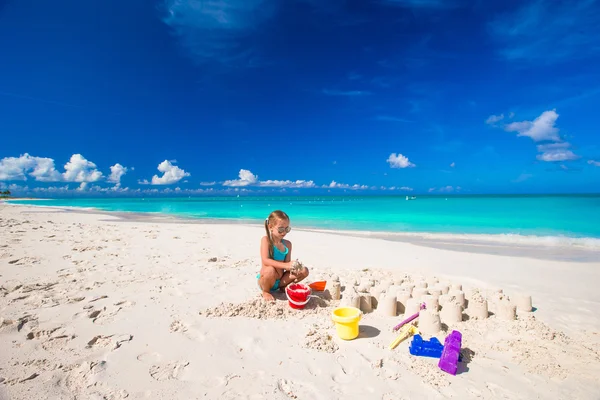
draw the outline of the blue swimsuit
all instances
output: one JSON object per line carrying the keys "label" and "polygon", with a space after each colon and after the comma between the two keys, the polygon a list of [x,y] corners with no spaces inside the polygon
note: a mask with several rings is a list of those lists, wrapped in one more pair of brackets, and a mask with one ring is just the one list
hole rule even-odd
{"label": "blue swimsuit", "polygon": [[[275,246],[273,246],[273,260],[283,262],[289,252],[289,250],[287,246],[286,245],[282,243],[284,247],[284,251],[282,252]],[[277,279],[274,284],[270,291],[275,291],[280,288],[279,287],[280,283],[280,279]],[[257,279],[260,279],[260,272],[257,276]]]}

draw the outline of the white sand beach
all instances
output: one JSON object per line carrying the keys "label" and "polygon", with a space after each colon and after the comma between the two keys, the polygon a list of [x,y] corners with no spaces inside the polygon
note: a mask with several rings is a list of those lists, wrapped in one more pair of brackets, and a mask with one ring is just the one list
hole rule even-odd
{"label": "white sand beach", "polygon": [[[447,398],[522,399],[600,399],[600,261],[573,261],[549,257],[513,256],[464,251],[464,246],[438,248],[404,242],[294,229],[287,238],[293,242],[293,258],[299,258],[311,271],[309,282],[339,277],[343,287],[342,296],[361,290],[391,290],[427,283],[429,287],[460,285],[469,304],[485,298],[491,313],[488,319],[475,319],[467,305],[463,321],[445,325],[437,337],[442,341],[452,329],[462,332],[462,360],[456,377],[439,370],[436,359],[409,355],[410,338],[391,351],[388,347],[397,334],[391,330],[404,316],[387,317],[378,310],[363,315],[359,338],[346,342],[337,337],[330,313],[341,303],[320,292],[304,310],[291,310],[282,292],[274,305],[261,301],[255,275],[260,268],[259,242],[264,232],[262,225],[187,223],[149,218],[124,219],[112,214],[69,212],[48,208],[0,204],[0,399],[443,399]],[[517,311],[516,320],[501,319],[498,308],[521,295],[532,296],[534,312]]]}

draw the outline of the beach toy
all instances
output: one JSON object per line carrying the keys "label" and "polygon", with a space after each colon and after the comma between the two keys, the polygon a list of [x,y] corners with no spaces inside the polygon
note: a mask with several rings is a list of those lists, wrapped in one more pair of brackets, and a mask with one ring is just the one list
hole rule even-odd
{"label": "beach toy", "polygon": [[438,365],[440,369],[452,375],[456,375],[458,360],[459,362],[461,344],[462,340],[462,335],[459,331],[453,330],[451,334],[446,337],[443,350]]}
{"label": "beach toy", "polygon": [[[419,312],[417,312],[394,327],[393,330],[395,331],[401,328],[401,327],[417,318],[419,316]],[[425,304],[421,304],[420,308],[421,310],[425,309]]]}
{"label": "beach toy", "polygon": [[420,334],[416,334],[413,339],[409,347],[409,351],[411,355],[436,358],[440,358],[444,347],[441,343],[437,338],[433,337],[428,341],[424,340]]}
{"label": "beach toy", "polygon": [[334,322],[336,327],[336,331],[339,337],[344,340],[351,340],[356,338],[359,333],[359,322],[362,317],[362,312],[357,307],[338,307],[332,311],[332,319]]}
{"label": "beach toy", "polygon": [[389,349],[393,349],[398,346],[398,344],[410,336],[419,333],[418,329],[414,326],[414,325],[410,324],[409,325],[405,325],[401,330],[399,336],[390,344]]}
{"label": "beach toy", "polygon": [[308,285],[312,290],[319,291],[324,291],[327,283],[327,281],[319,281],[311,283]]}
{"label": "beach toy", "polygon": [[310,299],[311,289],[306,285],[299,283],[288,285],[285,289],[286,295],[288,299],[290,307],[297,309],[303,309]]}

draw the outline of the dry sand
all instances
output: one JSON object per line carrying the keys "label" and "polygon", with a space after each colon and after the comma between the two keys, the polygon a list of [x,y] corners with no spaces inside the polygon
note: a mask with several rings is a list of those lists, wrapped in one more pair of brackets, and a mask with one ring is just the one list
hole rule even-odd
{"label": "dry sand", "polygon": [[[599,262],[572,262],[472,253],[420,246],[408,243],[319,232],[293,231],[288,238],[294,242],[294,255],[311,269],[311,280],[331,279],[339,275],[344,294],[386,288],[392,283],[413,285],[422,290],[423,282],[462,285],[467,304],[463,322],[443,324],[439,339],[455,328],[463,333],[463,360],[455,377],[440,371],[435,359],[410,356],[407,340],[391,351],[387,348],[396,335],[391,329],[403,316],[386,317],[376,311],[363,315],[359,338],[346,343],[337,338],[329,313],[340,303],[325,292],[312,299],[305,311],[290,310],[282,293],[274,305],[260,301],[255,277],[259,267],[258,247],[262,231],[261,226],[156,222],[152,219],[131,221],[100,214],[58,212],[54,209],[0,205],[0,399],[190,399],[201,398],[228,399],[408,399],[417,398],[600,399],[600,375]],[[515,321],[502,320],[498,311],[507,298],[531,294],[535,312],[519,311]],[[472,312],[486,300],[491,314],[489,318],[469,318]]]}

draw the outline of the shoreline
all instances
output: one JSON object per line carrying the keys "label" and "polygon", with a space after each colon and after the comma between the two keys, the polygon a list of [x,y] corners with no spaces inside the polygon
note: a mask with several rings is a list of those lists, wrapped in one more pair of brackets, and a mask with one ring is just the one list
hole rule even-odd
{"label": "shoreline", "polygon": [[[593,262],[600,259],[600,238],[589,237],[543,236],[512,234],[474,234],[427,232],[399,232],[355,230],[337,230],[298,226],[293,230],[360,238],[380,239],[387,241],[406,243],[429,248],[461,252],[514,257],[522,257],[549,260],[581,262]],[[187,217],[158,212],[108,211],[91,207],[50,206],[23,204],[6,204],[11,206],[26,207],[32,207],[31,213],[36,209],[51,210],[58,212],[103,215],[115,217],[123,221],[132,221],[146,223],[154,223],[228,225],[246,226],[253,227],[262,226],[261,222],[249,219],[230,219]]]}

